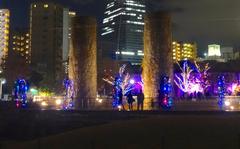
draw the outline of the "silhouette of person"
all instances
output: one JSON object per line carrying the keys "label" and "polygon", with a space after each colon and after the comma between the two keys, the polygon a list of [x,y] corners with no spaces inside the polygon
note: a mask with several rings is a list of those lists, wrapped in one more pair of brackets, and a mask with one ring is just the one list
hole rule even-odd
{"label": "silhouette of person", "polygon": [[142,112],[143,108],[144,99],[144,95],[141,88],[140,91],[138,95],[137,96],[137,110],[139,110],[139,108]]}
{"label": "silhouette of person", "polygon": [[122,89],[119,89],[118,94],[118,106],[121,106],[122,109],[125,110],[122,99],[123,99]]}
{"label": "silhouette of person", "polygon": [[131,92],[130,90],[127,95],[127,100],[130,112],[131,111],[133,110],[133,104],[134,100]]}

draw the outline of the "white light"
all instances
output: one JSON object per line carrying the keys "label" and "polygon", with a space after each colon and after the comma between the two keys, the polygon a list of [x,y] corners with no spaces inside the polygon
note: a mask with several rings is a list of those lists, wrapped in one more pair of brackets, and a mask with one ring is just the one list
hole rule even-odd
{"label": "white light", "polygon": [[2,82],[0,83],[5,84],[6,82],[6,80],[4,79],[0,81]]}
{"label": "white light", "polygon": [[41,106],[47,106],[48,105],[44,100],[42,103],[41,101]]}
{"label": "white light", "polygon": [[144,53],[138,53],[138,56],[144,56]]}
{"label": "white light", "polygon": [[120,111],[122,110],[122,106],[120,104],[118,107],[119,112]]}
{"label": "white light", "polygon": [[130,52],[126,51],[124,53],[124,51],[120,53],[123,55],[135,55],[135,53],[134,52]]}
{"label": "white light", "polygon": [[229,107],[232,109],[230,110],[234,110],[234,107],[233,106]]}
{"label": "white light", "polygon": [[96,101],[100,103],[104,102],[103,101],[103,98],[102,100],[98,94],[96,100]]}
{"label": "white light", "polygon": [[221,56],[220,47],[220,45],[212,44],[214,45],[208,45],[208,56]]}
{"label": "white light", "polygon": [[41,96],[34,96],[33,98],[33,102],[41,102],[43,99],[43,97]]}
{"label": "white light", "polygon": [[229,101],[225,101],[225,106],[230,106],[230,102]]}
{"label": "white light", "polygon": [[135,80],[131,79],[130,82],[130,84],[135,84]]}
{"label": "white light", "polygon": [[56,102],[56,105],[61,105],[62,104],[62,100],[60,99],[58,99],[54,102]]}

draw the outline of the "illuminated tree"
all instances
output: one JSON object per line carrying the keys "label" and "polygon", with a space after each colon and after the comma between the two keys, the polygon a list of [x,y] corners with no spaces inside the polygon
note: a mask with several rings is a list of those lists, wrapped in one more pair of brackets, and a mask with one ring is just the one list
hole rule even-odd
{"label": "illuminated tree", "polygon": [[135,81],[134,80],[130,80],[130,74],[126,72],[126,64],[125,64],[121,66],[118,73],[115,77],[109,76],[107,77],[109,78],[104,78],[102,79],[113,86],[113,107],[117,107],[121,106],[122,102],[121,104],[122,97],[119,96],[125,95],[130,91],[134,89],[135,85]]}
{"label": "illuminated tree", "polygon": [[179,74],[175,74],[175,78],[176,78],[174,81],[178,88],[180,89],[185,93],[190,93],[188,94],[195,93],[199,93],[197,92],[203,93],[209,86],[209,82],[207,78],[208,76],[208,71],[210,68],[208,64],[207,64],[202,68],[195,62],[193,66],[191,68],[190,66],[188,62],[189,61],[184,61],[183,64],[182,68],[179,63],[177,63],[181,71],[180,76]]}

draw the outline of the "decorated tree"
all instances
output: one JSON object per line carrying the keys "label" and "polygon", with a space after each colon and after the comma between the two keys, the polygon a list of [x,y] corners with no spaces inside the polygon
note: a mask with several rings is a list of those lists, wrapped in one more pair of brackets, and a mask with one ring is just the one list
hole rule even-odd
{"label": "decorated tree", "polygon": [[178,88],[185,93],[191,94],[194,93],[204,93],[205,91],[209,86],[208,75],[208,71],[210,68],[208,64],[206,64],[202,69],[196,62],[193,64],[189,64],[189,62],[188,61],[184,61],[182,67],[181,67],[179,63],[177,63],[181,71],[181,73],[179,74],[175,74],[175,79],[174,81]]}
{"label": "decorated tree", "polygon": [[115,77],[109,76],[107,77],[109,78],[104,78],[102,79],[113,86],[113,107],[116,107],[121,106],[122,102],[122,96],[127,94],[129,91],[133,90],[135,86],[135,82],[129,78],[131,78],[130,73],[126,72],[126,64],[125,64],[121,66],[118,73]]}
{"label": "decorated tree", "polygon": [[160,104],[163,109],[170,109],[172,107],[173,101],[172,97],[171,96],[172,89],[171,80],[168,78],[170,77],[164,76],[161,81],[160,94],[159,92],[160,96]]}
{"label": "decorated tree", "polygon": [[16,106],[19,107],[26,107],[27,103],[27,93],[29,90],[29,85],[26,80],[22,79],[18,79],[15,81],[14,92],[14,97],[16,102]]}
{"label": "decorated tree", "polygon": [[74,94],[74,82],[68,78],[65,78],[63,82],[65,92],[65,96],[63,106],[64,109],[69,109],[73,107],[73,99],[75,95]]}
{"label": "decorated tree", "polygon": [[220,75],[218,78],[218,94],[219,98],[218,103],[220,108],[222,108],[224,103],[225,95],[225,79],[223,75]]}

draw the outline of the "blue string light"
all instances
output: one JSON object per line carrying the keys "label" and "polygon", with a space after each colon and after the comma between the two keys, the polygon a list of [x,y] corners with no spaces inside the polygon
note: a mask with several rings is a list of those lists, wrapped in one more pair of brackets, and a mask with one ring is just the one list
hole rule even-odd
{"label": "blue string light", "polygon": [[112,105],[114,108],[119,106],[121,96],[120,98],[120,95],[122,95],[122,88],[121,87],[122,81],[121,77],[116,77],[114,81],[113,97],[113,99]]}
{"label": "blue string light", "polygon": [[219,76],[218,77],[218,97],[219,95],[218,103],[220,108],[223,108],[225,96],[225,79],[223,75]]}
{"label": "blue string light", "polygon": [[14,94],[15,99],[16,103],[17,108],[18,107],[22,106],[23,108],[27,106],[27,93],[29,89],[29,85],[26,80],[22,79],[19,79],[15,81]]}
{"label": "blue string light", "polygon": [[65,97],[63,107],[63,109],[67,110],[73,108],[74,104],[73,105],[74,91],[74,85],[73,81],[68,78],[65,78],[63,82],[63,83],[65,90]]}
{"label": "blue string light", "polygon": [[173,100],[171,96],[172,88],[172,87],[169,77],[164,76],[162,79],[161,84],[160,91],[159,95],[160,93],[160,103],[163,109],[169,109],[171,108],[173,104]]}

